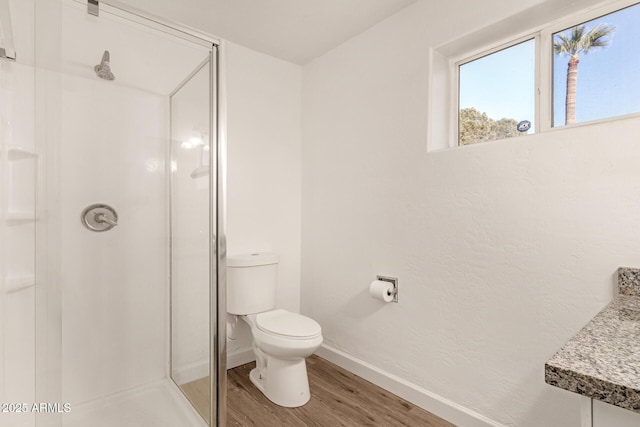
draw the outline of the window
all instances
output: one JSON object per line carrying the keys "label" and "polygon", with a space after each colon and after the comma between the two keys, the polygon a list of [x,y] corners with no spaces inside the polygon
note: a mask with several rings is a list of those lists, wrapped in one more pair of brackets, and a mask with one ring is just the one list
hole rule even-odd
{"label": "window", "polygon": [[555,33],[553,35],[553,126],[561,126],[640,112],[640,57],[637,53],[640,43],[640,3]]}
{"label": "window", "polygon": [[504,138],[514,137],[534,131],[535,101],[535,39],[526,41],[459,65],[458,145],[464,145]]}
{"label": "window", "polygon": [[[558,8],[552,7],[522,11],[500,23],[467,35],[431,50],[429,122],[429,151],[505,138],[513,139],[528,134],[624,116],[640,117],[640,57],[637,53],[640,45],[640,3],[636,0],[621,0],[617,2],[565,17]],[[520,28],[523,22],[529,22],[531,27],[528,31]]]}

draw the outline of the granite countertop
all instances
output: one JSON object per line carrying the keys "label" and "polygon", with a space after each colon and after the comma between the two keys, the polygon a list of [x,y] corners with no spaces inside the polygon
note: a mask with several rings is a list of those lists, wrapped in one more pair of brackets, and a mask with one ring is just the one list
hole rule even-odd
{"label": "granite countertop", "polygon": [[545,380],[548,384],[633,411],[640,413],[640,269],[618,268],[618,283],[619,295],[599,313],[581,330],[560,349],[545,365]]}

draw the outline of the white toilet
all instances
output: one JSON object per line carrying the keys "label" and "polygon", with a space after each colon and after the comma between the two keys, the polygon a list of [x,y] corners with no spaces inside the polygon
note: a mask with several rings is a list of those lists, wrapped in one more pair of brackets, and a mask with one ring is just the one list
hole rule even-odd
{"label": "white toilet", "polygon": [[250,373],[250,380],[265,396],[278,405],[286,407],[299,407],[310,401],[310,394],[305,361],[323,342],[320,325],[310,318],[280,309],[275,309],[277,285],[278,255],[270,253],[257,253],[227,257],[227,312],[241,317],[250,326],[254,341],[253,346],[256,357],[256,367]]}

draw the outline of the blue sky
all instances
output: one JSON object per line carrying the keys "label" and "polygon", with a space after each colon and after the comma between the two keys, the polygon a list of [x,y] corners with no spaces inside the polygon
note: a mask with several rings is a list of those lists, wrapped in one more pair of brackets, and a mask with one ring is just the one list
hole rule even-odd
{"label": "blue sky", "polygon": [[527,120],[534,124],[535,114],[535,43],[533,39],[493,54],[465,64],[460,67],[460,109],[473,107],[482,112],[486,113],[491,119],[512,118],[518,121]]}
{"label": "blue sky", "polygon": [[[617,29],[610,38],[609,46],[579,56],[576,118],[578,122],[593,120],[640,111],[640,5],[636,5],[586,23],[587,30],[602,22],[613,26]],[[460,108],[474,107],[496,120],[504,117],[534,122],[535,88],[535,46],[532,40],[460,66]],[[563,127],[565,119],[565,101],[567,57],[554,55],[553,83],[554,125]]]}
{"label": "blue sky", "polygon": [[[615,31],[610,37],[610,45],[579,56],[578,77],[576,96],[576,122],[586,121],[632,113],[640,111],[640,5],[636,5],[586,23],[587,30],[600,23],[604,23],[615,27]],[[554,55],[554,125],[559,126],[564,125],[565,113],[566,74],[568,57]]]}

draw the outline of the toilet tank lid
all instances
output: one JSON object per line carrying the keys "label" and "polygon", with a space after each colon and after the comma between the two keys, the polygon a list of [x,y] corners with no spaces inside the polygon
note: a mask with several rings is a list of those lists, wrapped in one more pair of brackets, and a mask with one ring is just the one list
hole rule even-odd
{"label": "toilet tank lid", "polygon": [[276,264],[279,262],[279,257],[277,254],[264,252],[265,253],[254,253],[234,255],[229,255],[227,258],[227,267],[246,267]]}

